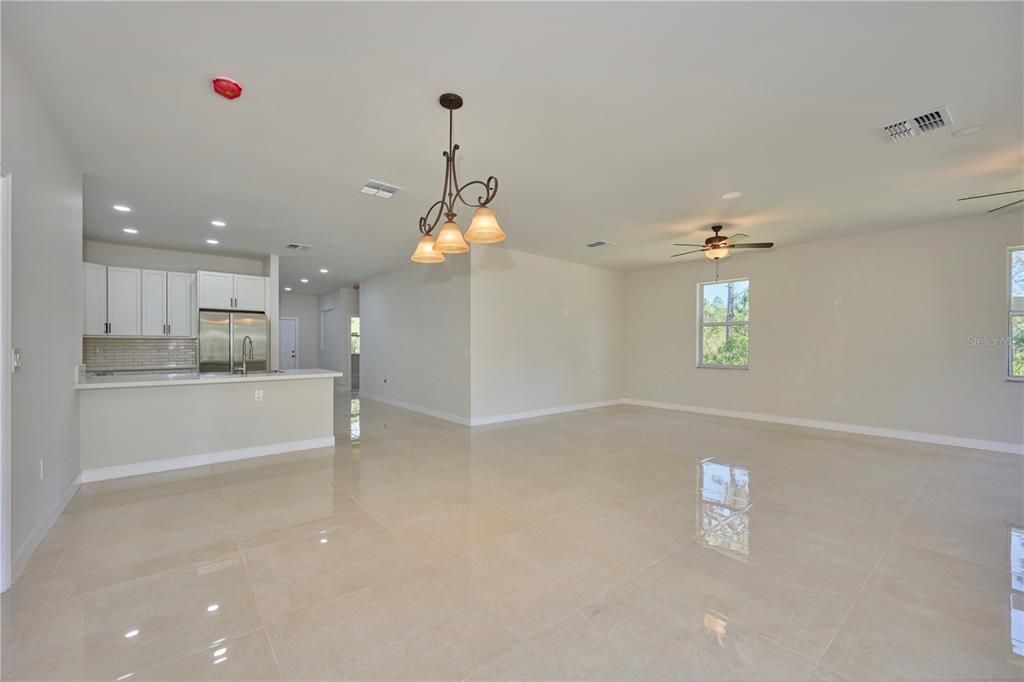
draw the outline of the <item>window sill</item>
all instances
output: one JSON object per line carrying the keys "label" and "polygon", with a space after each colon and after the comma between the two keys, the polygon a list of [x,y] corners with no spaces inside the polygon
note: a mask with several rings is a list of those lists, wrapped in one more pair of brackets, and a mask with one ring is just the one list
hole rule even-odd
{"label": "window sill", "polygon": [[718,365],[698,364],[696,369],[715,369],[738,370],[749,370],[749,365],[740,366]]}

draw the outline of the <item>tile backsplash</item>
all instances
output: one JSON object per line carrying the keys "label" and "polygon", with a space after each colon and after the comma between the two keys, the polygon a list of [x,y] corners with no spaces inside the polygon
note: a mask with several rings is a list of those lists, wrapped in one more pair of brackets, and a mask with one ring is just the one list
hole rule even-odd
{"label": "tile backsplash", "polygon": [[83,361],[87,371],[180,368],[196,367],[197,363],[197,340],[188,338],[131,338],[83,337]]}

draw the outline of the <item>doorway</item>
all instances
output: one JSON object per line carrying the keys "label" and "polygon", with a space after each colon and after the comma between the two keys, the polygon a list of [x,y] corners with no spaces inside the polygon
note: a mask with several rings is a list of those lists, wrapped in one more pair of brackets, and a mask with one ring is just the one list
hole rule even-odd
{"label": "doorway", "polygon": [[298,343],[298,322],[297,318],[284,317],[279,317],[279,367],[283,370],[291,370],[298,369],[297,349]]}
{"label": "doorway", "polygon": [[357,395],[359,390],[361,341],[360,330],[360,320],[359,316],[352,316],[350,319],[350,383],[351,391],[353,396]]}

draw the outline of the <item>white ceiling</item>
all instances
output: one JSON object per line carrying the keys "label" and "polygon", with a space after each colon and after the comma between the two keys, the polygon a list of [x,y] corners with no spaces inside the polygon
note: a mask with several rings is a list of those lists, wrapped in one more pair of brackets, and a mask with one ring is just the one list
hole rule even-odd
{"label": "white ceiling", "polygon": [[[313,294],[405,264],[418,236],[417,218],[440,190],[448,121],[435,99],[443,91],[456,91],[467,100],[455,119],[462,180],[498,175],[501,190],[494,205],[513,249],[626,270],[667,263],[674,241],[703,240],[705,225],[719,220],[779,245],[973,214],[998,204],[954,201],[961,196],[1021,188],[1024,177],[1022,3],[378,3],[5,3],[2,35],[34,79],[85,171],[85,231],[89,238],[242,255],[281,253],[284,283]],[[878,126],[947,105],[957,127],[984,124],[982,133],[960,139],[943,130],[895,144],[880,137]],[[245,85],[243,97],[231,103],[210,92],[209,78],[227,74]],[[389,201],[362,195],[358,188],[370,177],[404,188]],[[307,255],[283,255],[291,240],[315,245]],[[600,238],[614,246],[592,250],[583,245]],[[111,211],[114,202],[134,208],[128,216]],[[736,201],[719,198],[732,189],[744,192]],[[140,228],[137,238],[122,234],[125,224]],[[229,222],[219,232],[208,224],[215,217]]]}

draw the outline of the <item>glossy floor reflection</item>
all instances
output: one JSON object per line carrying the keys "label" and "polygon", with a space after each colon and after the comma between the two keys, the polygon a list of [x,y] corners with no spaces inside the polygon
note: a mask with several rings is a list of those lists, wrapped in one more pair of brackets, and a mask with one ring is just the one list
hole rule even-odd
{"label": "glossy floor reflection", "polygon": [[83,486],[3,600],[3,679],[586,679],[591,680],[1022,679],[1024,669],[1024,458],[633,407],[612,407],[472,430],[367,400],[337,400],[337,447]]}

